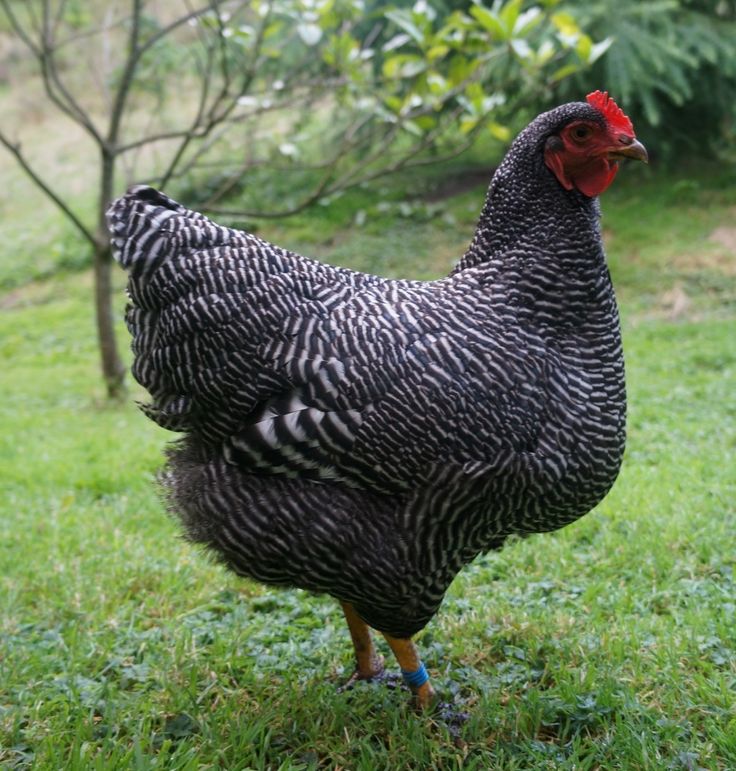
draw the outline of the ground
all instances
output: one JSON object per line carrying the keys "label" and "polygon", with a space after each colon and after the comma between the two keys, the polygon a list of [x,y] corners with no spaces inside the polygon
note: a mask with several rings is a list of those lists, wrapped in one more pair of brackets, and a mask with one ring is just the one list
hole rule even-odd
{"label": "ground", "polygon": [[[4,365],[0,373],[0,508],[0,767],[46,769],[251,768],[733,769],[736,765],[736,591],[734,541],[736,486],[736,272],[733,175],[708,169],[660,173],[626,167],[604,199],[604,225],[612,271],[621,301],[630,399],[628,450],[621,475],[613,491],[593,513],[559,533],[536,536],[475,561],[455,582],[441,611],[417,641],[444,699],[469,716],[461,727],[413,714],[405,691],[368,683],[342,694],[334,688],[351,670],[350,642],[337,605],[328,598],[268,590],[228,575],[180,538],[175,524],[165,515],[152,483],[167,435],[144,418],[132,402],[143,395],[135,387],[123,405],[106,403],[98,375],[91,305],[91,278],[70,234],[54,219],[36,248],[15,220],[0,259],[0,349]],[[260,235],[316,256],[379,273],[429,278],[441,274],[469,240],[484,188],[454,184],[454,197],[410,198],[437,180],[429,176],[388,183],[384,192],[359,191],[284,223],[263,223]],[[17,205],[18,217],[33,206],[27,200]],[[56,253],[33,251],[61,243]]]}

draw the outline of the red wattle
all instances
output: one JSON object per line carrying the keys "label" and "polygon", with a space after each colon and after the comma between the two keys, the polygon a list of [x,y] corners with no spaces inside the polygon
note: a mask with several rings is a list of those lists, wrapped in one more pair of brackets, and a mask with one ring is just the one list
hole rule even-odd
{"label": "red wattle", "polygon": [[575,187],[586,196],[593,197],[597,196],[604,192],[612,182],[616,175],[618,170],[618,164],[614,162],[610,162],[602,157],[594,162],[588,164],[578,172],[572,176],[572,181]]}

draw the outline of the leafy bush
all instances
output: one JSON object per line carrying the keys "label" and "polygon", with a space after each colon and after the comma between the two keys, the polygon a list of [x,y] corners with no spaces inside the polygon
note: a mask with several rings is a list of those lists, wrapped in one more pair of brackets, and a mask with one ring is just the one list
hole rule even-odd
{"label": "leafy bush", "polygon": [[[484,135],[505,143],[512,137],[507,121],[524,105],[557,88],[560,82],[601,56],[608,44],[597,44],[580,28],[572,16],[556,14],[553,0],[538,4],[515,0],[492,3],[432,3],[422,0],[394,5],[377,2],[365,6],[357,0],[327,0],[311,3],[283,0],[274,4],[264,31],[264,58],[247,93],[239,100],[237,133],[232,149],[242,155],[243,139],[247,140],[247,185],[243,185],[243,172],[229,152],[217,173],[209,159],[199,158],[190,170],[204,169],[182,180],[187,197],[198,206],[214,211],[219,201],[227,200],[230,208],[268,215],[299,210],[305,205],[408,165],[422,164],[459,153]],[[254,8],[226,20],[224,40],[233,57],[245,57],[239,66],[245,67],[257,25]],[[221,17],[213,16],[209,23],[223,24]]]}

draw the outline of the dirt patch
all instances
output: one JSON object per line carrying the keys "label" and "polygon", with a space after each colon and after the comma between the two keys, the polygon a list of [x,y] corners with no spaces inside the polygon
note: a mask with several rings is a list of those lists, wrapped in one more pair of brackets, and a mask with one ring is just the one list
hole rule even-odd
{"label": "dirt patch", "polygon": [[682,286],[678,284],[671,289],[663,293],[659,298],[658,309],[662,315],[666,316],[669,320],[674,321],[684,318],[689,314],[692,308],[692,301]]}
{"label": "dirt patch", "polygon": [[[708,241],[717,245],[730,252],[736,261],[736,226],[718,226],[709,236]],[[736,211],[734,215],[736,218]]]}
{"label": "dirt patch", "polygon": [[695,273],[706,270],[710,271],[714,271],[726,276],[732,277],[736,276],[736,253],[728,254],[722,252],[712,251],[704,249],[702,253],[696,254],[685,254],[675,255],[669,262],[670,265],[684,272],[691,273]]}
{"label": "dirt patch", "polygon": [[[722,225],[715,228],[702,243],[702,247],[696,252],[683,253],[674,256],[667,262],[678,269],[688,272],[695,272],[703,270],[715,271],[729,277],[736,276],[736,225]],[[733,218],[736,222],[736,209],[733,209]]]}

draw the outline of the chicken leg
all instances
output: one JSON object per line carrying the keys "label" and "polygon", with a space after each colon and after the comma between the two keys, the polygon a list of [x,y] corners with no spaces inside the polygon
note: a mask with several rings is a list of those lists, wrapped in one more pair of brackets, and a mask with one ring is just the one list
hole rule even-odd
{"label": "chicken leg", "polygon": [[418,708],[423,711],[430,708],[434,704],[435,692],[429,681],[429,677],[421,661],[415,644],[408,638],[395,638],[383,632],[384,637],[391,648],[401,668],[403,679],[412,691]]}
{"label": "chicken leg", "polygon": [[[360,680],[368,680],[382,675],[384,671],[384,658],[376,651],[371,635],[370,628],[359,616],[351,603],[340,601],[346,619],[355,651],[356,661],[356,669],[342,688],[347,690]],[[435,693],[414,643],[408,638],[395,638],[383,633],[400,666],[404,681],[412,691],[419,709],[424,710],[430,707],[434,701]]]}
{"label": "chicken leg", "polygon": [[346,619],[355,651],[356,663],[356,669],[343,687],[344,689],[352,687],[357,680],[369,680],[382,674],[384,670],[384,659],[376,650],[371,635],[370,628],[358,615],[351,603],[340,601]]}

